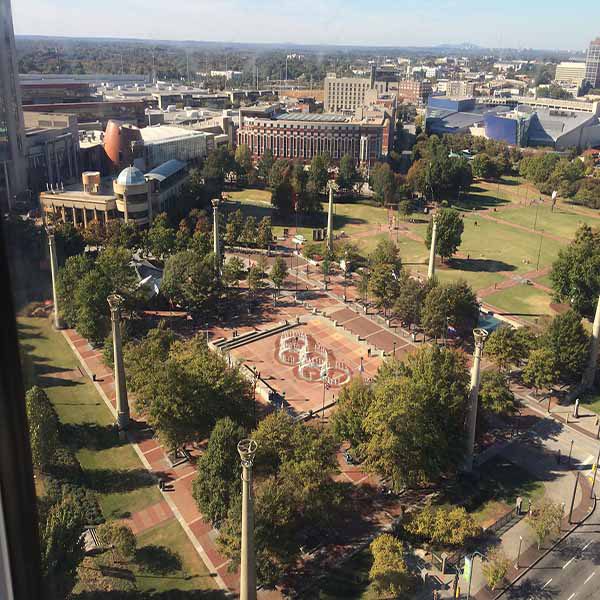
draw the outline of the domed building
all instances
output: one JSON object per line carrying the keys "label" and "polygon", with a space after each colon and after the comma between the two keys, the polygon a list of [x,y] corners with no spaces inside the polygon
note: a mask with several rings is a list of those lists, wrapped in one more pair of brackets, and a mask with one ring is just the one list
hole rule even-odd
{"label": "domed building", "polygon": [[126,222],[133,222],[139,226],[144,226],[150,224],[152,220],[152,186],[150,181],[147,181],[143,173],[137,167],[131,166],[122,170],[113,184],[113,190],[116,197],[116,208],[119,218],[121,218]]}

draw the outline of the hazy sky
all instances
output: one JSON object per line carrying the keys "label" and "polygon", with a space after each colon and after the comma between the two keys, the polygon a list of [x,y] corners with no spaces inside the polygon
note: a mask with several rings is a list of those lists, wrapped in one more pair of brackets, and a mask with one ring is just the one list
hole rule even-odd
{"label": "hazy sky", "polygon": [[316,43],[373,45],[427,45],[468,42],[490,47],[518,47],[584,49],[592,38],[600,36],[600,1],[593,0],[571,3],[560,0],[399,0],[231,0],[68,0],[12,0],[16,34],[26,34],[218,41]]}

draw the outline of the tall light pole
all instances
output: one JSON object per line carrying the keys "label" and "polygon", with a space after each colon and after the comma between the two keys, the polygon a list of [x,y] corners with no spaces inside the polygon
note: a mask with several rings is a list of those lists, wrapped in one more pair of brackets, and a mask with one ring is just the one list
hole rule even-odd
{"label": "tall light pole", "polygon": [[476,428],[478,404],[478,398],[480,383],[481,360],[485,341],[488,335],[486,330],[477,328],[473,331],[475,343],[473,358],[473,364],[471,370],[471,379],[469,397],[469,403],[467,421],[467,429],[468,441],[467,456],[465,462],[465,471],[469,473],[473,467],[474,449],[476,432]]}
{"label": "tall light pole", "polygon": [[213,209],[213,252],[215,256],[215,263],[217,272],[220,274],[221,270],[221,255],[219,236],[219,212],[220,198],[216,198],[211,201]]}
{"label": "tall light pole", "polygon": [[593,385],[595,378],[598,362],[600,347],[600,297],[599,295],[592,331],[589,361],[588,365],[583,377],[583,386],[587,389]]}
{"label": "tall light pole", "polygon": [[244,439],[239,442],[237,448],[242,462],[242,525],[241,529],[240,600],[256,600],[256,570],[254,540],[254,522],[252,480],[252,467],[258,444],[252,439]]}
{"label": "tall light pole", "polygon": [[436,215],[433,215],[432,222],[432,230],[430,252],[429,262],[428,269],[428,279],[430,280],[434,277],[435,273],[435,258],[436,254],[437,232],[437,220]]}
{"label": "tall light pole", "polygon": [[127,392],[122,350],[121,329],[121,309],[123,302],[123,298],[117,294],[110,294],[107,299],[110,308],[112,329],[115,389],[117,405],[117,420],[119,431],[122,432],[128,428],[130,421],[130,415]]}
{"label": "tall light pole", "polygon": [[46,229],[48,239],[49,247],[51,270],[54,313],[54,325],[57,330],[64,328],[64,325],[60,317],[58,300],[57,287],[58,267],[56,247],[55,236],[53,227],[49,226]]}
{"label": "tall light pole", "polygon": [[333,187],[330,183],[329,190],[328,215],[327,230],[327,247],[330,252],[333,252],[333,206],[334,192]]}

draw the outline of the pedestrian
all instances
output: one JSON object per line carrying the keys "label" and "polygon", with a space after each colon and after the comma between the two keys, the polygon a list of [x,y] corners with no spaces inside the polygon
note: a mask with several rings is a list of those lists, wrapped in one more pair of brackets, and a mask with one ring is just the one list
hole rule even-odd
{"label": "pedestrian", "polygon": [[561,462],[561,451],[562,450],[558,449],[556,455],[556,460],[557,464],[560,464]]}
{"label": "pedestrian", "polygon": [[467,260],[470,260],[470,254],[467,255]]}
{"label": "pedestrian", "polygon": [[92,381],[94,382],[98,381],[96,379],[96,375],[94,372],[92,375]]}
{"label": "pedestrian", "polygon": [[476,221],[474,221],[474,226],[477,227],[478,226],[478,222]]}

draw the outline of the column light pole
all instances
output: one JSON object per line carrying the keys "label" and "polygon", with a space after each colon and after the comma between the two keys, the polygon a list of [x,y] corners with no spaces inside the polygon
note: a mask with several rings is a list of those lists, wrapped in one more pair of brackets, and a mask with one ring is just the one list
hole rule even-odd
{"label": "column light pole", "polygon": [[436,215],[433,215],[432,220],[432,230],[430,252],[429,262],[428,269],[428,279],[430,280],[434,277],[435,273],[435,260],[436,254],[437,232],[437,220]]}
{"label": "column light pole", "polygon": [[128,429],[130,422],[130,413],[128,400],[122,349],[121,330],[121,309],[123,302],[123,298],[117,294],[111,294],[107,298],[111,314],[113,345],[114,375],[117,406],[117,422],[119,431],[123,432]]}
{"label": "column light pole", "polygon": [[465,472],[470,473],[473,468],[474,448],[475,442],[478,402],[478,398],[480,383],[481,360],[485,341],[488,335],[486,330],[478,328],[473,331],[475,343],[473,358],[473,364],[471,370],[471,379],[469,395],[469,404],[467,422],[468,448],[465,464]]}
{"label": "column light pole", "polygon": [[327,247],[330,252],[334,251],[333,250],[333,205],[334,193],[333,186],[331,183],[329,186],[328,219],[327,224]]}
{"label": "column light pole", "polygon": [[589,389],[593,385],[597,369],[600,347],[600,297],[599,295],[592,331],[590,350],[589,362],[582,381],[584,388]]}
{"label": "column light pole", "polygon": [[59,330],[64,328],[63,322],[60,316],[59,309],[57,289],[58,266],[54,228],[49,225],[46,229],[48,239],[51,269],[52,285],[54,312],[54,323],[55,329]]}
{"label": "column light pole", "polygon": [[242,462],[242,517],[241,540],[240,585],[240,600],[256,600],[256,567],[254,543],[254,521],[252,479],[252,467],[258,444],[252,439],[244,439],[239,442],[237,448]]}
{"label": "column light pole", "polygon": [[217,271],[220,275],[221,271],[221,253],[219,235],[219,211],[220,199],[216,198],[211,201],[213,209],[213,252],[215,256],[215,263]]}

